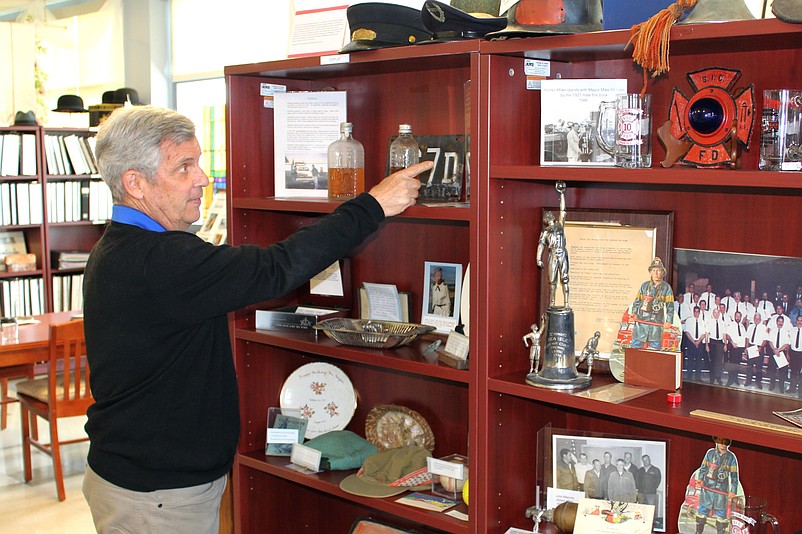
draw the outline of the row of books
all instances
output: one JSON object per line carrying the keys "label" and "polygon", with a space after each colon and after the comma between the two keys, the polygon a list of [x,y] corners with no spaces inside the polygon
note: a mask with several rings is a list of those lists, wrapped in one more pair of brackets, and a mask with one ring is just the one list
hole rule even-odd
{"label": "row of books", "polygon": [[37,176],[37,168],[36,136],[32,133],[8,133],[0,135],[0,176]]}
{"label": "row of books", "polygon": [[53,292],[53,312],[76,310],[83,310],[83,284],[84,274],[76,274],[54,275],[52,288]]}
{"label": "row of books", "polygon": [[35,225],[42,224],[43,218],[42,188],[39,182],[1,182],[0,187],[0,221],[3,226],[16,225]]}
{"label": "row of books", "polygon": [[59,135],[45,134],[45,154],[47,166],[47,173],[51,175],[68,175],[97,174],[98,170],[94,154],[95,138],[75,135]]}
{"label": "row of books", "polygon": [[98,222],[110,219],[113,203],[110,190],[104,181],[97,180],[68,180],[47,183],[48,223],[88,221]]}
{"label": "row of books", "polygon": [[35,315],[45,313],[44,298],[45,293],[43,279],[40,277],[25,278],[7,279],[0,281],[0,301],[2,304],[2,316],[6,317],[11,316],[22,316]]}

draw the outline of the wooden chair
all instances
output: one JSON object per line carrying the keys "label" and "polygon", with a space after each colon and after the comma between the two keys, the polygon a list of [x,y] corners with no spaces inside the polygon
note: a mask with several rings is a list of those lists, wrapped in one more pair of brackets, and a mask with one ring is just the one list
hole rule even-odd
{"label": "wooden chair", "polygon": [[[47,377],[17,383],[17,396],[21,404],[22,440],[25,482],[32,480],[31,445],[51,456],[53,460],[55,481],[59,500],[63,501],[66,497],[64,487],[60,451],[61,445],[87,441],[88,437],[64,441],[59,440],[57,423],[59,418],[83,415],[94,401],[89,388],[89,367],[86,362],[83,320],[75,320],[65,323],[50,325],[48,373]],[[31,434],[31,422],[35,420],[37,415],[49,422],[50,436],[50,443],[43,443]]]}
{"label": "wooden chair", "polygon": [[19,401],[16,397],[10,397],[8,394],[8,383],[9,379],[20,378],[34,379],[34,368],[33,364],[25,364],[8,367],[0,367],[0,430],[7,429],[8,413],[8,404]]}

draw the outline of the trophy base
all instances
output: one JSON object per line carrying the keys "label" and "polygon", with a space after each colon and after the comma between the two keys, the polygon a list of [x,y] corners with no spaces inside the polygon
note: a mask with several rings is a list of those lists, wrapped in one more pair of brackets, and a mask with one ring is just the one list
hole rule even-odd
{"label": "trophy base", "polygon": [[574,378],[558,379],[551,379],[542,377],[536,373],[529,373],[526,377],[526,383],[533,386],[543,388],[557,390],[570,390],[586,388],[590,386],[592,381],[592,377],[586,376],[578,376]]}

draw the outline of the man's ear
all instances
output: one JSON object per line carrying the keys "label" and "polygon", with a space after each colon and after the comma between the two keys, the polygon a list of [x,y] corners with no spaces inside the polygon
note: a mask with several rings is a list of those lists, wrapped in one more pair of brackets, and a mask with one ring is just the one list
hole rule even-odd
{"label": "man's ear", "polygon": [[140,200],[143,198],[144,194],[143,185],[146,180],[142,173],[132,169],[125,172],[122,177],[122,184],[127,195],[135,199]]}

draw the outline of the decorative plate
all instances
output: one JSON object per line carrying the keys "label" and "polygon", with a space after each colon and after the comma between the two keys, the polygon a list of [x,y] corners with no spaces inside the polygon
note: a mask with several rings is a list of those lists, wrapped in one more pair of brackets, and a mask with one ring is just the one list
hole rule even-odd
{"label": "decorative plate", "polygon": [[296,409],[309,421],[304,438],[309,439],[331,431],[344,429],[353,417],[357,404],[357,394],[350,380],[342,370],[331,364],[317,362],[304,365],[295,370],[285,381],[280,394],[280,408],[285,409]]}
{"label": "decorative plate", "polygon": [[371,409],[366,418],[366,438],[377,447],[380,451],[404,446],[415,445],[433,451],[435,446],[434,436],[429,425],[423,417],[417,412],[402,406],[381,404]]}

